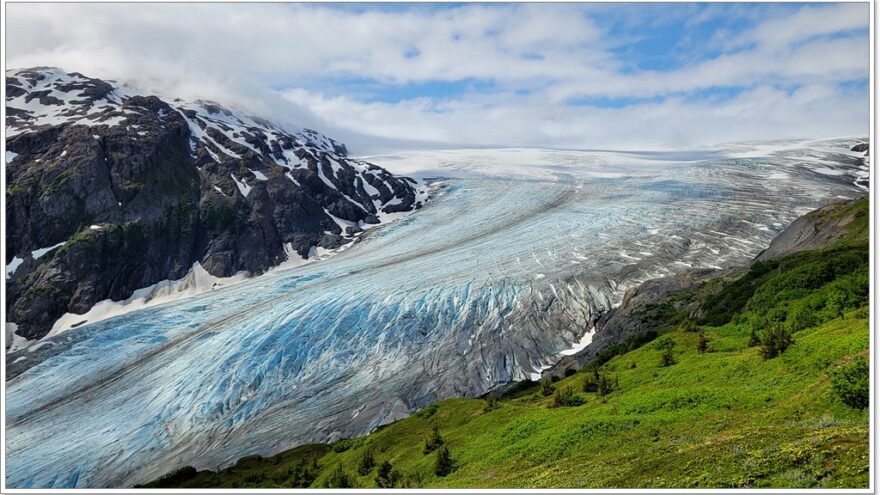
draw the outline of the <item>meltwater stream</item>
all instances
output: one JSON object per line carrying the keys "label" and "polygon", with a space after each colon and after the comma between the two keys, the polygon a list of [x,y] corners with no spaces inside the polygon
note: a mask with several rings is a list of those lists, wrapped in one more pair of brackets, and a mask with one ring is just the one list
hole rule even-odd
{"label": "meltwater stream", "polygon": [[614,178],[580,177],[560,172],[553,180],[448,179],[423,210],[367,235],[357,246],[318,263],[268,274],[228,288],[87,325],[52,338],[37,351],[9,354],[10,362],[24,356],[30,367],[7,382],[7,439],[6,480],[9,487],[123,487],[150,480],[183,465],[214,469],[247,454],[271,454],[302,443],[356,436],[442,398],[479,395],[499,385],[532,376],[578,342],[597,315],[620,301],[623,291],[643,280],[682,269],[746,263],[795,217],[822,204],[865,193],[852,183],[864,170],[860,159],[830,153],[817,173],[815,162],[786,158],[716,160],[685,164],[661,171]]}

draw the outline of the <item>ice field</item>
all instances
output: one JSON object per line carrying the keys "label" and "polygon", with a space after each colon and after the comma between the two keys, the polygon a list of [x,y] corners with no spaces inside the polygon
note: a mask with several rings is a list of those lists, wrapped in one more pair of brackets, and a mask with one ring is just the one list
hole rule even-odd
{"label": "ice field", "polygon": [[447,176],[434,183],[434,195],[423,210],[367,233],[359,243],[325,260],[252,278],[236,285],[72,329],[6,357],[22,367],[6,383],[7,483],[8,487],[125,487],[150,480],[183,465],[214,469],[247,454],[271,454],[300,444],[356,436],[443,398],[480,395],[497,386],[532,376],[578,344],[597,316],[619,302],[625,290],[644,280],[691,267],[719,267],[747,263],[796,217],[823,204],[866,193],[856,182],[867,174],[860,154],[847,151],[852,140],[733,146],[705,159],[577,153],[525,158],[522,165],[485,167],[505,155],[485,152],[469,161],[451,152],[446,155],[457,168],[444,167],[436,154],[417,157],[428,164],[422,176]]}

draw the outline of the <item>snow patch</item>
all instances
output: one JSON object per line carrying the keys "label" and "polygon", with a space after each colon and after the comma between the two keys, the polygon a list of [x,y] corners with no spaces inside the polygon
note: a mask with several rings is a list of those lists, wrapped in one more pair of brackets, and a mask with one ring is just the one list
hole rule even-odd
{"label": "snow patch", "polygon": [[581,351],[587,347],[592,341],[592,339],[595,334],[595,329],[591,329],[586,332],[576,344],[570,349],[562,351],[560,354],[565,355],[572,355],[577,353]]}
{"label": "snow patch", "polygon": [[[16,332],[18,328],[16,324],[11,322],[6,322],[5,324],[6,352],[9,353],[24,349],[32,345],[37,340],[30,340],[17,334]],[[14,362],[18,362],[21,358],[20,358]]]}
{"label": "snow patch", "polygon": [[537,381],[541,380],[542,372],[549,369],[553,366],[551,365],[539,365],[533,372],[529,374],[529,379],[532,381]]}
{"label": "snow patch", "polygon": [[11,262],[7,264],[5,269],[6,271],[6,277],[9,278],[13,275],[19,266],[23,263],[24,259],[15,256]]}
{"label": "snow patch", "polygon": [[246,183],[237,179],[234,174],[230,174],[230,175],[238,188],[239,192],[246,198],[253,187],[246,184]]}
{"label": "snow patch", "polygon": [[36,260],[53,250],[64,245],[66,241],[61,242],[52,246],[35,250],[31,254],[34,260]]}
{"label": "snow patch", "polygon": [[115,301],[108,299],[96,303],[86,314],[67,313],[57,320],[50,331],[42,340],[55,336],[75,327],[88,323],[92,323],[145,308],[178,300],[217,289],[237,284],[247,279],[247,272],[241,272],[230,277],[221,278],[213,276],[202,267],[199,262],[195,262],[189,272],[183,278],[176,280],[164,280],[150,286],[136,290],[129,298],[123,301]]}

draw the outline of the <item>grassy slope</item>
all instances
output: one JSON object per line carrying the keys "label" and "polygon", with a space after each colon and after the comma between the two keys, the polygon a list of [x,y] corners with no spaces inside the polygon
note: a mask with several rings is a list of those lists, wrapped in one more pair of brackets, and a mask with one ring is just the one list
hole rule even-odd
{"label": "grassy slope", "polygon": [[[705,311],[703,330],[711,343],[709,353],[696,352],[697,333],[670,325],[659,338],[673,340],[676,364],[663,368],[659,363],[661,351],[652,343],[616,357],[602,367],[619,380],[620,389],[603,398],[580,390],[587,374],[582,371],[553,384],[556,389],[572,387],[587,403],[576,407],[550,407],[553,398],[540,395],[538,385],[505,398],[493,409],[486,411],[486,400],[449,399],[361,438],[329,446],[303,446],[266,459],[248,458],[221,472],[203,471],[169,482],[155,482],[147,486],[216,487],[293,487],[295,466],[304,459],[317,458],[317,476],[310,486],[334,485],[333,474],[341,464],[354,486],[375,487],[376,468],[363,477],[356,471],[365,450],[373,451],[377,464],[387,460],[401,476],[398,487],[728,487],[755,486],[792,487],[865,487],[868,483],[869,413],[843,405],[830,391],[829,372],[869,352],[867,280],[867,201],[861,201],[839,214],[855,215],[847,236],[831,249],[803,253],[754,268],[739,281],[727,281],[714,296],[678,294],[675,301],[698,297]],[[775,320],[795,329],[795,343],[777,358],[764,360],[757,347],[748,347],[750,330]],[[423,455],[424,440],[433,425],[438,425],[457,467],[448,477],[434,476],[435,454]],[[833,290],[846,296],[834,307],[829,303]]]}

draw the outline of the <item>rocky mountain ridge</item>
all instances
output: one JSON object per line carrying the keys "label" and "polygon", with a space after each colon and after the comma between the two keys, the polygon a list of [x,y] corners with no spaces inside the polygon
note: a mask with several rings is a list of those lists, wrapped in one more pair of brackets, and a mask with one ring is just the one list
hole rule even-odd
{"label": "rocky mountain ridge", "polygon": [[124,300],[137,290],[165,280],[178,280],[200,267],[216,278],[245,272],[254,276],[285,261],[314,257],[321,249],[332,250],[356,240],[367,227],[381,223],[383,218],[422,207],[426,191],[413,179],[396,176],[375,165],[348,157],[345,146],[311,129],[288,130],[260,118],[210,102],[167,101],[125,86],[53,68],[39,67],[6,73],[7,289],[7,321],[16,323],[18,335],[32,340],[46,335],[62,314],[83,314],[101,300]]}

